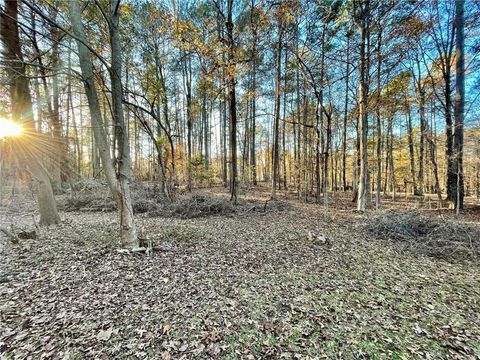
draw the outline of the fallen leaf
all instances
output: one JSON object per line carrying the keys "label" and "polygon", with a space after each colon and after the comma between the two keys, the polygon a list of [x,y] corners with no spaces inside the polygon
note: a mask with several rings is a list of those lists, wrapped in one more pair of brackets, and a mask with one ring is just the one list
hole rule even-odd
{"label": "fallen leaf", "polygon": [[114,329],[113,328],[109,328],[106,330],[101,330],[97,335],[97,340],[102,341],[108,341],[113,333],[114,331]]}

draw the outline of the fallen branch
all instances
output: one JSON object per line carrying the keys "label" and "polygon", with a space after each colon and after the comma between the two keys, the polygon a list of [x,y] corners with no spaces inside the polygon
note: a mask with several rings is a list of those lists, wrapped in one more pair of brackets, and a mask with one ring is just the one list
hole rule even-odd
{"label": "fallen branch", "polygon": [[6,228],[0,227],[0,231],[4,233],[10,240],[13,244],[19,244],[20,241],[17,235],[11,232],[7,229]]}
{"label": "fallen branch", "polygon": [[147,252],[148,248],[144,247],[136,247],[138,248],[127,249],[123,248],[117,249],[115,250],[119,253],[126,254],[130,254],[143,252]]}

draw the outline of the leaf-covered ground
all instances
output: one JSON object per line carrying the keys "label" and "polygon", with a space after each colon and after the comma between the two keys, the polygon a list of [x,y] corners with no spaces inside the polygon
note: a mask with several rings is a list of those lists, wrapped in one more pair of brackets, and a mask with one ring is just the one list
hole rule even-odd
{"label": "leaf-covered ground", "polygon": [[[116,252],[117,216],[115,212],[107,213],[70,212],[62,214],[63,224],[42,230],[38,240],[25,240],[21,246],[14,246],[0,239],[0,352],[4,358],[127,359],[272,359],[476,359],[480,358],[480,267],[472,264],[453,263],[400,251],[385,241],[367,237],[360,227],[370,215],[350,212],[348,200],[333,206],[330,221],[324,221],[322,206],[291,201],[291,209],[262,213],[257,211],[190,219],[137,216],[138,223],[157,249],[149,256],[142,254],[123,254]],[[19,224],[31,222],[29,210],[16,211],[13,207],[2,209],[0,221]],[[314,240],[320,234],[327,238],[328,242]]]}

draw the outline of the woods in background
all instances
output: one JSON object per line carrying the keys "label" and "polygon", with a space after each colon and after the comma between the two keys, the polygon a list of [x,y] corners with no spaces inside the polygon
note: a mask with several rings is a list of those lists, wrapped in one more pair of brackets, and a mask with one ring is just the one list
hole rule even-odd
{"label": "woods in background", "polygon": [[2,6],[2,66],[0,84],[0,116],[23,124],[27,136],[0,142],[0,183],[11,183],[27,169],[37,183],[43,224],[59,222],[52,193],[62,191],[80,177],[106,178],[120,212],[122,245],[129,247],[139,246],[128,185],[133,181],[154,181],[167,202],[181,189],[191,191],[193,187],[217,185],[228,187],[234,203],[243,189],[265,181],[271,188],[271,198],[278,198],[278,190],[289,191],[303,201],[322,202],[328,215],[329,192],[350,191],[359,211],[371,208],[373,198],[377,209],[381,208],[381,194],[395,197],[401,192],[422,196],[434,193],[440,206],[445,199],[461,211],[465,196],[480,196],[479,47],[480,3],[460,0],[433,1],[330,0],[326,1],[211,0],[201,1],[61,1],[5,0]]}

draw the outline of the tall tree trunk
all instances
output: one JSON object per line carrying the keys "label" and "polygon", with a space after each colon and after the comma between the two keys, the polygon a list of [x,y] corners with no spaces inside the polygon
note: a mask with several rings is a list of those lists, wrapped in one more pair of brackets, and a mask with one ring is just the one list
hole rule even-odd
{"label": "tall tree trunk", "polygon": [[[73,130],[75,151],[77,160],[76,167],[77,176],[81,177],[81,160],[83,155],[82,148],[80,141],[75,113],[73,103],[72,91],[71,78],[71,52],[69,52],[68,57],[68,61],[67,65],[69,70],[69,74],[67,86],[67,112],[71,112],[71,121]],[[69,41],[69,46],[71,46],[71,41]]]}
{"label": "tall tree trunk", "polygon": [[250,145],[251,149],[250,158],[250,163],[252,175],[252,181],[253,185],[257,185],[257,180],[256,157],[256,89],[257,86],[256,81],[256,44],[255,37],[254,42],[252,49],[253,58],[252,63],[252,89],[251,112],[251,126],[250,130],[251,134],[251,141]]}
{"label": "tall tree trunk", "polygon": [[122,67],[122,48],[120,40],[119,20],[120,18],[120,0],[110,0],[110,10],[111,14],[110,25],[111,57],[111,79],[112,103],[114,122],[116,129],[116,135],[118,154],[116,163],[118,168],[117,173],[117,179],[120,189],[117,202],[120,212],[121,241],[123,246],[132,247],[137,247],[139,243],[138,241],[133,214],[133,207],[131,198],[129,182],[130,180],[130,148],[128,138],[128,132],[125,125],[123,106]]}
{"label": "tall tree trunk", "polygon": [[29,80],[26,75],[25,65],[21,48],[18,25],[18,1],[6,1],[4,11],[2,7],[1,16],[0,35],[4,47],[3,54],[8,76],[13,120],[23,123],[24,135],[15,140],[16,152],[29,169],[38,186],[37,193],[41,225],[47,225],[59,223],[60,221],[50,179],[41,159],[45,155],[40,152],[45,145],[46,139],[42,139],[36,130],[33,116],[32,101],[29,88]]}
{"label": "tall tree trunk", "polygon": [[221,132],[220,136],[221,138],[221,150],[222,154],[221,158],[222,166],[222,173],[223,185],[226,189],[228,186],[228,179],[227,148],[227,115],[226,111],[227,99],[228,94],[225,91],[219,105],[219,109],[221,116],[221,124],[220,122]]}
{"label": "tall tree trunk", "polygon": [[228,0],[227,7],[227,19],[226,23],[227,37],[227,52],[228,58],[227,67],[227,80],[230,120],[230,141],[231,163],[231,172],[230,187],[231,199],[235,204],[237,201],[237,188],[238,182],[237,159],[237,124],[236,101],[236,78],[235,47],[233,35],[233,30],[234,26],[233,21],[233,0]]}
{"label": "tall tree trunk", "polygon": [[58,49],[60,37],[58,29],[52,26],[51,30],[53,39],[52,58],[52,66],[54,72],[52,80],[53,99],[52,104],[52,118],[53,136],[56,149],[53,160],[53,172],[52,176],[54,188],[58,191],[61,191],[62,177],[65,181],[69,176],[68,171],[69,167],[67,163],[67,152],[68,148],[66,145],[65,140],[62,136],[62,124],[60,119],[59,92],[59,88],[58,73],[60,65],[59,51]]}
{"label": "tall tree trunk", "polygon": [[272,162],[273,166],[272,187],[271,197],[274,201],[277,199],[276,188],[278,183],[279,175],[279,129],[280,115],[281,77],[281,56],[282,42],[283,30],[281,25],[279,22],[278,29],[278,37],[276,46],[275,59],[275,96],[274,113],[273,136],[273,143]]}
{"label": "tall tree trunk", "polygon": [[[320,196],[320,180],[321,182],[322,190],[324,198],[324,204],[325,218],[328,218],[328,157],[329,145],[331,134],[331,120],[330,116],[327,116],[327,144],[324,143],[323,133],[325,112],[323,101],[324,101],[324,96],[325,64],[325,47],[326,27],[325,23],[322,30],[321,45],[322,53],[321,51],[320,72],[320,88],[318,96],[319,96],[318,102],[320,106],[318,109],[320,112],[320,124],[317,123],[317,131],[319,131],[318,136],[321,140],[321,148],[323,165],[322,167],[323,179],[319,178],[320,171],[317,171],[317,202],[319,202]],[[317,164],[320,160],[320,155],[317,160]]]}
{"label": "tall tree trunk", "polygon": [[450,66],[449,65],[444,77],[445,85],[445,131],[446,135],[445,154],[447,166],[447,177],[446,181],[447,193],[447,201],[454,201],[455,198],[457,178],[453,151],[453,134],[452,111],[451,88],[450,82],[451,82]]}
{"label": "tall tree trunk", "polygon": [[[173,187],[176,181],[175,162],[175,150],[169,114],[169,110],[167,89],[163,65],[157,55],[156,59],[158,71],[158,76],[160,81],[163,119],[165,126],[165,134],[168,140],[170,149],[170,167],[171,165],[170,174],[170,179],[166,179],[167,183],[164,191],[168,198],[168,196],[170,187]],[[164,171],[165,175],[167,174],[166,167],[167,169],[168,154],[168,150],[166,153],[166,160],[164,164]],[[159,120],[160,122],[160,116],[158,116]]]}
{"label": "tall tree trunk", "polygon": [[360,22],[359,33],[360,31],[360,55],[359,78],[359,95],[360,99],[359,104],[359,121],[360,155],[360,170],[357,205],[357,210],[362,211],[366,209],[368,201],[367,202],[368,191],[367,187],[369,186],[368,179],[368,168],[367,145],[367,132],[368,128],[367,109],[368,87],[367,82],[367,74],[368,70],[367,65],[367,60],[365,52],[366,39],[367,31],[365,22],[367,21],[363,18]]}
{"label": "tall tree trunk", "polygon": [[190,191],[192,190],[192,150],[193,152],[192,143],[193,121],[192,100],[191,84],[192,85],[191,59],[189,54],[184,61],[184,78],[185,92],[187,105],[186,109],[187,113],[187,190]]}
{"label": "tall tree trunk", "polygon": [[[388,125],[387,125],[385,140],[385,163],[383,181],[383,194],[386,195],[388,191],[388,187],[389,167],[389,161],[390,151],[389,153],[390,145],[390,139]],[[385,123],[383,120],[383,127],[385,130]]]}
{"label": "tall tree trunk", "polygon": [[133,214],[133,209],[128,181],[130,176],[130,160],[128,139],[124,126],[122,98],[121,69],[121,48],[118,29],[119,21],[119,0],[111,0],[110,7],[110,31],[112,59],[112,64],[110,69],[112,86],[112,100],[117,146],[118,153],[117,160],[117,172],[111,158],[109,146],[94,80],[93,66],[90,52],[86,45],[87,41],[84,27],[80,17],[81,12],[77,0],[68,1],[70,19],[73,31],[76,36],[81,70],[91,115],[91,121],[96,145],[99,151],[106,177],[114,199],[120,212],[120,239],[122,247],[134,248],[139,246]]}
{"label": "tall tree trunk", "polygon": [[209,156],[209,136],[210,130],[208,121],[207,106],[207,94],[205,89],[203,89],[202,94],[202,122],[203,126],[204,156],[204,166],[206,170],[208,170],[210,161]]}
{"label": "tall tree trunk", "polygon": [[304,123],[303,130],[303,136],[302,163],[301,167],[302,177],[301,186],[300,186],[304,193],[304,201],[307,202],[308,200],[308,180],[307,176],[308,176],[307,170],[308,162],[308,151],[307,147],[308,137],[308,129],[306,125],[310,122],[308,121],[309,115],[309,101],[307,93],[307,89],[306,78],[304,78],[303,89],[303,125]]}
{"label": "tall tree trunk", "polygon": [[283,186],[285,191],[287,188],[287,169],[286,162],[287,164],[286,134],[286,117],[287,95],[287,90],[286,92],[287,84],[287,76],[286,71],[287,73],[288,57],[288,53],[289,52],[285,51],[284,66],[285,71],[283,87],[283,100],[282,129],[282,154]]}
{"label": "tall tree trunk", "polygon": [[427,140],[429,144],[429,148],[430,160],[432,164],[433,168],[435,184],[435,191],[437,195],[438,202],[438,206],[441,207],[442,205],[442,197],[441,193],[439,177],[438,172],[438,167],[436,157],[436,145],[433,136],[432,130],[428,131],[428,128],[426,133],[430,133],[427,136]]}
{"label": "tall tree trunk", "polygon": [[359,124],[360,120],[358,112],[356,115],[355,129],[356,135],[355,146],[355,150],[353,162],[353,177],[352,188],[353,192],[352,197],[352,202],[358,202],[358,191],[359,179],[360,157],[360,139]]}
{"label": "tall tree trunk", "polygon": [[377,54],[378,59],[377,68],[377,80],[376,78],[377,86],[376,113],[376,132],[377,137],[376,148],[376,184],[375,188],[376,194],[376,210],[379,210],[381,207],[381,192],[382,160],[382,147],[381,116],[380,112],[381,90],[382,92],[381,83],[381,74],[382,56],[381,52],[382,40],[382,31],[380,30],[378,35]]}
{"label": "tall tree trunk", "polygon": [[[326,141],[323,162],[324,160],[323,179],[323,188],[324,214],[326,219],[328,219],[328,170],[329,152],[331,147],[332,139],[331,141],[332,135],[331,114],[327,115],[326,137]],[[333,184],[333,175],[331,180]],[[333,171],[333,165],[332,168]]]}
{"label": "tall tree trunk", "polygon": [[393,154],[393,122],[394,116],[395,115],[391,114],[388,125],[388,132],[387,136],[391,137],[390,138],[389,147],[389,151],[388,149],[390,156],[389,156],[390,178],[390,189],[392,194],[392,198],[394,202],[396,199],[396,183],[395,166]]}
{"label": "tall tree trunk", "polygon": [[348,110],[348,106],[349,94],[348,96],[349,89],[350,55],[350,37],[347,33],[347,42],[346,65],[345,88],[344,114],[343,121],[342,144],[342,181],[343,189],[345,192],[347,188],[346,175],[346,166],[347,168],[346,159],[347,133]]}
{"label": "tall tree trunk", "polygon": [[465,88],[465,66],[464,43],[464,6],[465,0],[455,0],[455,16],[456,38],[456,60],[455,64],[456,68],[456,90],[454,114],[455,122],[455,136],[454,140],[455,160],[456,161],[455,168],[457,180],[456,184],[455,201],[455,207],[457,214],[463,209],[464,203],[464,183],[463,166],[464,118]]}
{"label": "tall tree trunk", "polygon": [[419,160],[418,185],[418,195],[423,196],[424,192],[424,174],[425,152],[426,123],[425,110],[425,91],[421,76],[420,63],[419,59],[417,58],[416,62],[418,74],[417,84],[418,102],[419,106],[420,128]]}
{"label": "tall tree trunk", "polygon": [[[52,67],[54,72],[52,84],[53,92],[52,97],[50,94],[47,78],[48,77],[43,60],[42,53],[37,43],[35,14],[32,9],[31,22],[32,35],[31,37],[32,43],[38,63],[38,71],[41,78],[49,117],[49,128],[53,136],[53,142],[48,146],[49,154],[47,154],[50,161],[49,167],[50,171],[50,175],[52,186],[55,192],[61,192],[61,172],[63,155],[66,150],[62,147],[61,130],[61,124],[59,114],[59,108],[58,77],[56,73],[59,60],[58,55],[58,48],[59,34],[57,28],[50,27],[53,41],[52,52]],[[40,95],[38,83],[36,79],[36,89],[37,100],[40,100]],[[41,119],[42,111],[39,109],[40,121]],[[53,17],[55,20],[56,12]],[[40,108],[42,102],[40,101]],[[41,125],[40,123],[39,130]]]}
{"label": "tall tree trunk", "polygon": [[413,133],[412,121],[411,114],[411,109],[409,104],[406,104],[407,110],[407,115],[406,113],[407,120],[408,142],[409,151],[410,167],[410,172],[413,190],[413,195],[418,195],[417,188],[416,189],[415,168],[414,148]]}

